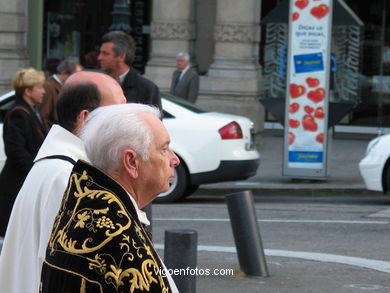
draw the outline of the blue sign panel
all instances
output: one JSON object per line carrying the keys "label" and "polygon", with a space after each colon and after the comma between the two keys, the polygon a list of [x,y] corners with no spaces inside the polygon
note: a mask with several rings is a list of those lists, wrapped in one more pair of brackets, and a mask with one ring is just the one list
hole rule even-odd
{"label": "blue sign panel", "polygon": [[295,71],[297,73],[304,73],[309,72],[322,71],[324,70],[323,57],[322,53],[313,53],[311,54],[295,55],[294,57]]}
{"label": "blue sign panel", "polygon": [[323,152],[303,151],[289,151],[289,162],[292,163],[323,163]]}

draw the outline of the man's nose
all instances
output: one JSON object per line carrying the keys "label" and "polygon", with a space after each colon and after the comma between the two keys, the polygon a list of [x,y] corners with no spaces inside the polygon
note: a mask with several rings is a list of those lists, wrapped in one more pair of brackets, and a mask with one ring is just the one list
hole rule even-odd
{"label": "man's nose", "polygon": [[172,157],[170,161],[171,162],[171,166],[174,167],[178,166],[180,164],[180,160],[174,152],[172,150]]}

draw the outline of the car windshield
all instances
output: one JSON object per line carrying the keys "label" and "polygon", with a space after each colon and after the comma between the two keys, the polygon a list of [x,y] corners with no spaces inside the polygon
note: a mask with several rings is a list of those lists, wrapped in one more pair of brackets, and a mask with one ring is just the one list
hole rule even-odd
{"label": "car windshield", "polygon": [[170,101],[171,102],[181,106],[185,108],[190,111],[197,113],[205,113],[207,112],[196,105],[185,100],[174,96],[170,94],[164,93],[160,95],[165,99]]}

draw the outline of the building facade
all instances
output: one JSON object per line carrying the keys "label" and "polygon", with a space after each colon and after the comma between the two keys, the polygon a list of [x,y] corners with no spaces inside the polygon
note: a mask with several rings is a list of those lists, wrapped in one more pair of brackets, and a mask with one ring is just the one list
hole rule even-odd
{"label": "building facade", "polygon": [[[250,117],[255,123],[256,131],[262,131],[265,121],[276,121],[271,112],[264,108],[258,100],[269,97],[265,72],[267,68],[267,25],[261,21],[278,6],[282,4],[281,0],[249,0],[243,1],[227,0],[76,0],[21,0],[0,2],[0,94],[9,90],[12,76],[18,68],[29,66],[43,69],[50,74],[61,59],[70,56],[77,57],[86,68],[97,69],[96,59],[101,36],[113,25],[115,17],[125,17],[127,12],[129,32],[137,42],[137,54],[135,67],[147,77],[154,81],[164,92],[169,90],[172,73],[175,69],[175,57],[178,52],[185,51],[190,52],[192,64],[200,75],[200,92],[197,104],[206,109],[244,115]],[[355,75],[355,83],[358,78],[357,92],[359,96],[353,101],[352,110],[339,123],[350,125],[390,127],[390,93],[390,36],[388,11],[385,0],[374,0],[369,2],[361,0],[342,0],[362,21],[364,26],[359,29],[358,57],[353,51],[337,50],[344,58],[339,60],[339,67],[343,69],[343,62],[356,65],[359,75]],[[351,84],[341,84],[342,89],[348,88]],[[285,89],[281,86],[281,96]],[[340,70],[337,74],[345,74]],[[348,38],[348,32],[343,34]],[[279,29],[283,30],[282,24]]]}

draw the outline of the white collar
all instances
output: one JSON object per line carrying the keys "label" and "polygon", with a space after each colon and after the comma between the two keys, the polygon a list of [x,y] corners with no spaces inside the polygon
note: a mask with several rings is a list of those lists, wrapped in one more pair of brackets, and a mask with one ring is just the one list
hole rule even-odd
{"label": "white collar", "polygon": [[132,200],[133,206],[134,206],[138,217],[141,223],[147,226],[151,225],[150,224],[150,221],[149,221],[145,212],[140,209],[139,208],[135,200],[131,194],[127,193],[129,195],[131,202]]}
{"label": "white collar", "polygon": [[35,162],[47,156],[54,155],[64,155],[70,157],[76,161],[80,159],[89,162],[85,152],[84,145],[80,138],[75,135],[57,124],[54,124],[51,128],[40,148],[35,158],[34,162]]}
{"label": "white collar", "polygon": [[62,86],[63,84],[57,75],[58,74],[53,74],[52,78]]}
{"label": "white collar", "polygon": [[181,71],[180,80],[184,75],[189,69],[190,67],[190,64],[189,64],[182,70],[184,71]]}
{"label": "white collar", "polygon": [[122,84],[126,76],[130,70],[130,67],[129,69],[118,77],[118,80],[120,84]]}

